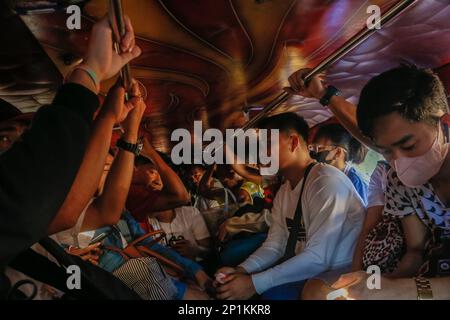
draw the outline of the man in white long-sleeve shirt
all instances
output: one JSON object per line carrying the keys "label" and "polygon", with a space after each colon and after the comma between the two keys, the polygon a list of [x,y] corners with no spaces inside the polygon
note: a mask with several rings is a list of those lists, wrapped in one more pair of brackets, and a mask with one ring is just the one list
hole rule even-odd
{"label": "man in white long-sleeve shirt", "polygon": [[[248,299],[257,293],[268,299],[298,299],[303,285],[306,280],[328,271],[343,270],[350,267],[355,246],[364,219],[365,209],[362,201],[351,182],[339,169],[323,164],[315,164],[309,154],[307,143],[308,126],[302,118],[292,113],[286,113],[266,119],[260,124],[260,128],[280,130],[279,147],[280,174],[287,180],[277,193],[272,211],[273,222],[267,239],[259,249],[237,268],[222,268],[217,272],[227,274],[224,283],[217,288],[219,299]],[[298,231],[295,247],[295,255],[286,260],[286,249],[303,183],[305,172],[311,167],[304,185],[301,200],[302,214],[301,225],[296,227]]]}

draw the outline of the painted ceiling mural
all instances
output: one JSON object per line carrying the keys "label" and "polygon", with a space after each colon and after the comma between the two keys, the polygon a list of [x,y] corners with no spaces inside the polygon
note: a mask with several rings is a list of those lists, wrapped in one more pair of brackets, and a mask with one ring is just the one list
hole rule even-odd
{"label": "painted ceiling mural", "polygon": [[[164,151],[168,151],[171,130],[181,127],[191,129],[195,120],[202,120],[206,126],[222,128],[241,126],[247,119],[243,111],[248,109],[257,110],[280,93],[291,73],[302,67],[313,67],[366,26],[368,4],[377,4],[385,11],[399,0],[143,0],[123,0],[124,11],[132,20],[143,55],[132,63],[133,74],[148,90],[148,107],[143,124],[157,147]],[[84,3],[82,28],[79,32],[66,30],[67,16],[64,11],[35,15],[10,15],[0,23],[10,31],[14,26],[15,33],[0,34],[0,40],[6,39],[18,48],[0,47],[0,97],[4,97],[25,111],[33,110],[48,102],[70,66],[81,60],[92,23],[107,12],[108,0],[91,0]],[[361,88],[372,76],[406,61],[415,63],[423,67],[439,68],[449,79],[449,69],[444,67],[450,60],[450,2],[446,0],[420,0],[396,20],[383,28],[327,71],[327,78],[344,92],[346,97],[356,102]],[[293,110],[303,115],[314,125],[330,117],[330,113],[310,100],[293,97],[278,110]],[[102,92],[106,93],[111,82],[103,85]]]}

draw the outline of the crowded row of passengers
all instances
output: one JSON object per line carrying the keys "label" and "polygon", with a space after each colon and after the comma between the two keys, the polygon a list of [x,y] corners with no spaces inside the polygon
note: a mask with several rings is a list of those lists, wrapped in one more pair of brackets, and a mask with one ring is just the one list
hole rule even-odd
{"label": "crowded row of passengers", "polygon": [[[122,66],[140,55],[140,50],[135,44],[131,22],[127,19],[127,33],[121,43],[123,54],[112,51],[111,29],[104,18],[94,26],[86,59],[67,76],[52,105],[44,107],[31,117],[4,103],[1,122],[0,191],[0,244],[2,268],[7,274],[1,278],[3,289],[28,276],[18,261],[26,260],[21,253],[28,248],[56,264],[55,258],[37,243],[50,234],[67,252],[124,280],[131,277],[149,290],[138,291],[140,298],[150,299],[154,284],[131,268],[122,268],[131,260],[139,258],[127,256],[127,248],[139,241],[143,250],[138,256],[154,256],[171,280],[169,299],[325,299],[332,290],[346,288],[346,297],[353,299],[385,299],[450,298],[450,278],[444,262],[450,257],[446,242],[450,224],[450,195],[449,112],[446,92],[439,78],[431,71],[406,65],[387,71],[372,79],[361,92],[358,107],[346,101],[333,86],[324,84],[323,75],[316,76],[307,85],[302,80],[309,70],[301,70],[289,77],[290,93],[318,100],[335,115],[336,120],[311,130],[303,118],[291,112],[268,117],[258,123],[258,128],[279,130],[279,174],[274,177],[260,176],[257,166],[238,165],[188,166],[172,166],[168,157],[154,149],[150,140],[144,139],[143,149],[138,148],[139,128],[146,106],[138,84],[134,80],[128,101],[120,81],[112,87],[97,115],[99,83],[116,75]],[[353,166],[364,161],[367,146],[386,158],[379,162],[369,181]],[[45,283],[33,276],[42,297],[59,297],[69,294],[65,283]],[[366,268],[376,265],[382,270],[381,290],[370,290],[366,283]],[[121,136],[118,142],[111,145],[115,124],[121,124]]]}

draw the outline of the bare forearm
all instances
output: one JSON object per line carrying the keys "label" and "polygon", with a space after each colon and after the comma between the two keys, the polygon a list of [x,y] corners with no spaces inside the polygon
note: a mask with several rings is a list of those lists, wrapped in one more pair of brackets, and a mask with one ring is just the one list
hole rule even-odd
{"label": "bare forearm", "polygon": [[172,194],[184,199],[189,200],[189,196],[187,191],[183,183],[179,177],[161,157],[156,150],[151,147],[145,147],[145,154],[150,157],[153,161],[161,177],[164,187],[164,191]]}
{"label": "bare forearm", "polygon": [[414,279],[410,278],[398,279],[390,279],[383,277],[381,281],[381,290],[372,290],[369,299],[372,300],[417,300],[417,288]]}
{"label": "bare forearm", "polygon": [[430,280],[432,289],[433,291],[433,296],[435,300],[450,300],[450,277],[446,277],[444,278],[435,278]]}
{"label": "bare forearm", "polygon": [[114,118],[107,115],[100,115],[95,123],[92,135],[89,142],[80,168],[71,189],[57,215],[48,228],[48,234],[53,234],[72,227],[77,222],[78,218],[94,195],[97,189],[104,166],[107,153],[109,149],[114,122]]}
{"label": "bare forearm", "polygon": [[356,112],[357,108],[355,105],[346,100],[342,97],[338,96],[331,97],[330,103],[328,107],[341,124],[343,126],[359,141],[366,146],[376,151],[376,149],[372,141],[363,135],[359,128],[358,128]]}
{"label": "bare forearm", "polygon": [[367,231],[363,230],[360,235],[357,242],[354,255],[353,257],[352,266],[352,270],[353,272],[363,270],[363,260],[362,262],[363,256],[364,246],[365,240],[367,236]]}
{"label": "bare forearm", "polygon": [[213,180],[212,176],[216,167],[215,165],[211,165],[206,171],[202,177],[202,178],[199,184],[199,190],[198,190],[201,195],[210,199],[212,199],[216,196],[217,196],[213,189],[213,185],[212,184]]}
{"label": "bare forearm", "polygon": [[[381,290],[373,290],[372,299],[381,300],[417,300],[418,296],[417,287],[413,278],[395,279],[389,279],[383,278],[381,282]],[[429,279],[430,282],[434,300],[450,300],[450,277],[443,277],[441,278],[435,278]]]}
{"label": "bare forearm", "polygon": [[85,71],[79,69],[75,69],[72,73],[67,80],[68,83],[76,83],[81,85],[88,89],[96,94],[99,94],[98,89],[91,78],[88,75]]}
{"label": "bare forearm", "polygon": [[[123,212],[131,183],[134,167],[134,161],[135,157],[133,153],[119,149],[119,151],[111,167],[111,169],[105,182],[105,186],[102,194],[94,203],[97,209],[97,214],[99,214],[98,220],[101,221],[101,225],[109,225],[117,223]],[[138,127],[126,131],[121,138],[130,143],[137,143],[138,137]],[[91,229],[93,226],[83,225],[83,228]]]}

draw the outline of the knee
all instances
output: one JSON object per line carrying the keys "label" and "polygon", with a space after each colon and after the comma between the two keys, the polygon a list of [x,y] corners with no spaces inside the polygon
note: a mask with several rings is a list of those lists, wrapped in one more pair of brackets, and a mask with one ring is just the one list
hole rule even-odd
{"label": "knee", "polygon": [[326,300],[326,297],[329,291],[329,289],[327,285],[322,281],[317,279],[311,279],[313,280],[308,280],[304,287],[302,292],[301,295],[301,300]]}

